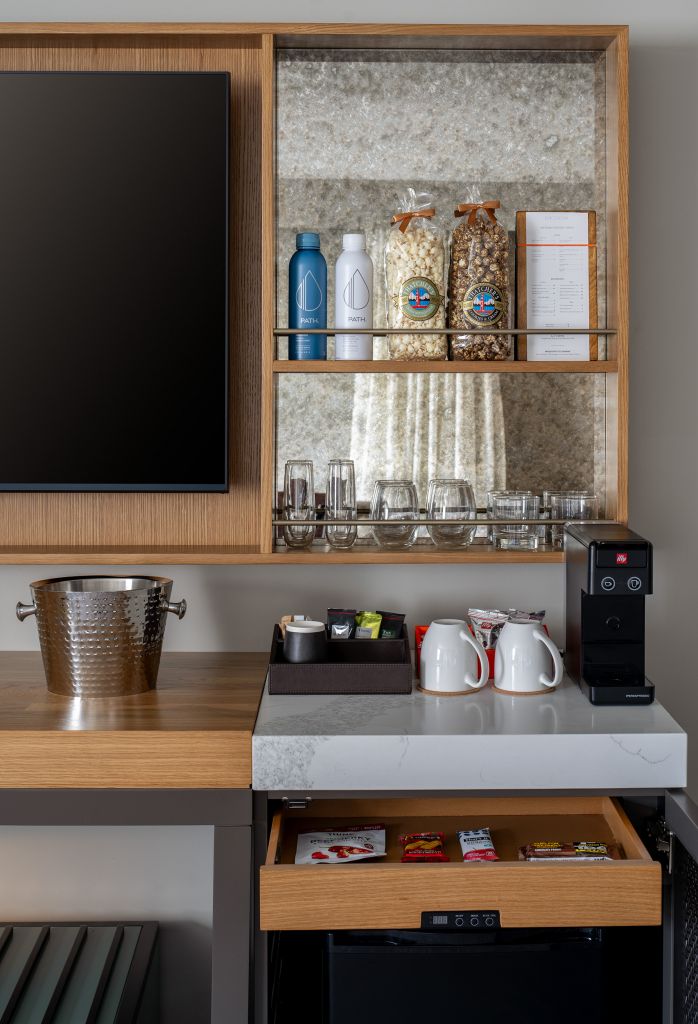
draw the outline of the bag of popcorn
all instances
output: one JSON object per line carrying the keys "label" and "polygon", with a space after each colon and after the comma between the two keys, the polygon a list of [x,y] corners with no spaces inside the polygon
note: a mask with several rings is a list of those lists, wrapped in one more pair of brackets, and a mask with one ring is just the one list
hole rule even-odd
{"label": "bag of popcorn", "polygon": [[[389,328],[445,328],[445,255],[444,232],[433,221],[435,213],[431,195],[408,188],[402,198],[400,210],[394,214],[385,252],[387,323]],[[395,360],[448,360],[448,338],[442,334],[409,335],[397,334],[388,336],[389,357]]]}

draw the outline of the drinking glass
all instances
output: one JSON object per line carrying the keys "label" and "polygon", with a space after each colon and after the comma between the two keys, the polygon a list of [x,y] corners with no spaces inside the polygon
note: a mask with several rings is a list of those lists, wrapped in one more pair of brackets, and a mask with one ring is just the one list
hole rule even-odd
{"label": "drinking glass", "polygon": [[[532,495],[533,491],[527,490],[501,489],[496,489],[491,491],[487,492],[487,499],[486,512],[487,518],[493,518],[492,512],[493,506],[493,501],[495,497],[500,496]],[[490,526],[486,534],[488,542],[492,544],[495,542],[493,530]]]}
{"label": "drinking glass", "polygon": [[347,525],[327,526],[325,531],[327,541],[333,548],[348,549],[355,543],[357,536],[357,512],[354,465],[353,460],[330,460],[328,464],[326,492],[326,508],[327,518],[333,520],[346,520]]}
{"label": "drinking glass", "polygon": [[302,460],[290,460],[285,463],[284,486],[284,518],[300,525],[284,525],[283,532],[285,543],[291,548],[304,548],[312,543],[315,532],[315,498],[312,461]]}
{"label": "drinking glass", "polygon": [[[599,498],[592,492],[578,491],[552,492],[549,497],[551,512],[550,519],[562,519],[566,521],[579,520],[593,520],[598,518],[599,512]],[[564,525],[551,525],[551,540],[554,547],[559,549],[563,547],[564,539]]]}
{"label": "drinking glass", "polygon": [[[472,487],[467,480],[454,478],[431,479],[428,486],[427,507],[427,518],[438,520],[474,520],[476,516],[476,505]],[[427,527],[429,535],[436,546],[447,548],[455,548],[466,547],[473,539],[475,528],[461,523],[452,525],[440,525]]]}
{"label": "drinking glass", "polygon": [[527,492],[511,492],[506,494],[492,495],[492,519],[512,520],[512,525],[493,525],[494,544],[497,548],[505,550],[537,550],[539,543],[539,527],[535,525],[518,525],[515,520],[538,519],[540,510],[540,497]]}
{"label": "drinking glass", "polygon": [[420,513],[416,487],[411,480],[379,480],[375,483],[371,507],[371,518],[378,520],[410,520],[400,525],[384,526],[373,526],[373,537],[379,545],[386,548],[403,549],[410,547],[416,538]]}

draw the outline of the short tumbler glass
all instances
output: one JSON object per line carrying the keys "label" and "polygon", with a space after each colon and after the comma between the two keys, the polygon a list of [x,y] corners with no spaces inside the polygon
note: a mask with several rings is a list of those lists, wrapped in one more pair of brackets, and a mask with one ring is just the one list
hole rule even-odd
{"label": "short tumbler glass", "polygon": [[[599,499],[593,492],[577,491],[551,492],[549,498],[551,519],[561,519],[566,521],[583,520],[594,520],[598,518],[599,512]],[[551,525],[551,539],[554,548],[562,549],[564,542],[564,525]]]}
{"label": "short tumbler glass", "polygon": [[407,520],[407,522],[390,526],[374,525],[372,529],[374,538],[379,545],[386,548],[401,549],[409,548],[414,542],[417,534],[420,512],[416,486],[411,480],[378,480],[375,484],[371,507],[371,518],[375,520]]}
{"label": "short tumbler glass", "polygon": [[506,494],[492,495],[492,520],[512,520],[512,524],[493,525],[493,537],[496,548],[504,550],[537,550],[539,543],[539,527],[535,525],[516,524],[516,520],[538,520],[540,512],[540,500],[539,496],[523,492],[511,492]]}
{"label": "short tumbler glass", "polygon": [[346,521],[346,525],[326,526],[325,531],[327,542],[335,549],[347,549],[352,547],[357,538],[357,512],[354,464],[353,460],[329,460],[328,467],[325,504],[327,519]]}
{"label": "short tumbler glass", "polygon": [[443,520],[445,525],[432,525],[427,527],[431,539],[436,546],[446,548],[462,548],[471,543],[476,529],[462,523],[446,524],[451,520],[474,520],[476,516],[476,505],[472,487],[466,479],[448,478],[440,478],[429,481],[426,512],[428,519]]}
{"label": "short tumbler glass", "polygon": [[292,522],[283,527],[284,542],[291,548],[304,548],[312,544],[315,533],[316,510],[312,461],[302,460],[290,460],[285,463],[284,488],[284,518]]}

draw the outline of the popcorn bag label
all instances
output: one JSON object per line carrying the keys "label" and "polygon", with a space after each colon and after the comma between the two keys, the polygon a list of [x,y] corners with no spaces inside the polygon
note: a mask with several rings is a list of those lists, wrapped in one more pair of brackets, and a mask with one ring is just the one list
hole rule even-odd
{"label": "popcorn bag label", "polygon": [[416,321],[428,320],[434,317],[441,303],[441,296],[435,283],[427,277],[410,277],[401,286],[399,302],[402,313],[409,318]]}
{"label": "popcorn bag label", "polygon": [[505,306],[502,293],[495,285],[487,283],[473,285],[466,293],[463,308],[465,319],[477,327],[496,325],[501,319],[505,311]]}
{"label": "popcorn bag label", "polygon": [[295,860],[297,864],[342,863],[385,856],[385,825],[375,824],[323,831],[311,831],[300,833],[298,837]]}

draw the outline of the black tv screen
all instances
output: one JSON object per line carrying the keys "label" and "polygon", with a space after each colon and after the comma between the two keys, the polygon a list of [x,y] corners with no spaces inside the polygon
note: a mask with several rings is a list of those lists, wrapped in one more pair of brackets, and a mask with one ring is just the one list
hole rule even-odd
{"label": "black tv screen", "polygon": [[224,491],[228,485],[228,134],[229,76],[224,73],[8,73],[0,73],[0,490],[183,491]]}

